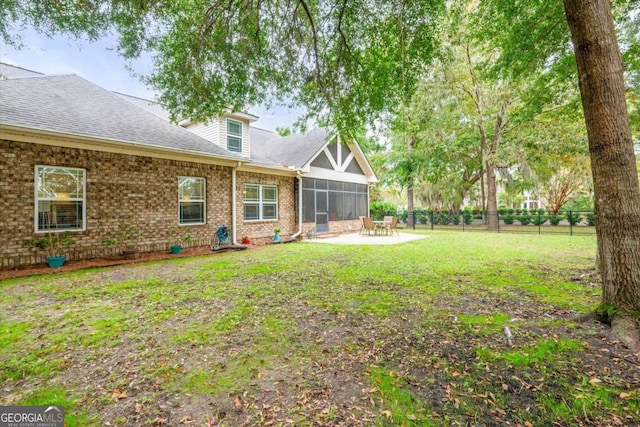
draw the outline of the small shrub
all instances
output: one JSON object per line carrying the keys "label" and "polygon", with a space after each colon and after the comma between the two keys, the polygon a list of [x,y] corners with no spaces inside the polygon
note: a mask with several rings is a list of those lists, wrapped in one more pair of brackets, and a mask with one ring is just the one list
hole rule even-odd
{"label": "small shrub", "polygon": [[45,252],[46,256],[51,257],[63,255],[66,248],[72,245],[76,242],[71,236],[71,231],[65,231],[61,233],[56,233],[49,231],[47,236],[34,239],[28,239],[23,241],[24,246],[34,247]]}
{"label": "small shrub", "polygon": [[510,225],[514,223],[515,218],[514,215],[510,214],[503,216],[504,225],[505,224]]}
{"label": "small shrub", "polygon": [[121,244],[131,246],[133,242],[136,242],[139,238],[145,234],[145,231],[137,226],[131,225],[126,228],[122,230],[117,232],[114,236],[110,237],[106,237],[102,239],[102,243],[107,246],[111,246]]}
{"label": "small shrub", "polygon": [[588,213],[586,216],[586,224],[589,226],[595,226],[595,214],[593,213]]}
{"label": "small shrub", "polygon": [[437,225],[441,224],[440,223],[440,214],[437,212],[430,212],[430,216],[432,224]]}
{"label": "small shrub", "polygon": [[572,212],[570,211],[566,216],[566,217],[568,221],[572,226],[580,223],[582,219],[581,220],[581,216],[579,212]]}
{"label": "small shrub", "polygon": [[460,216],[459,214],[455,214],[450,217],[451,221],[454,225],[459,225],[460,223]]}
{"label": "small shrub", "polygon": [[462,215],[463,216],[463,220],[465,225],[469,225],[472,223],[473,219],[473,214],[469,211],[465,210]]}
{"label": "small shrub", "polygon": [[534,225],[539,226],[543,224],[547,221],[547,216],[544,215],[540,213],[537,213],[539,214],[533,216],[532,221]]}
{"label": "small shrub", "polygon": [[451,218],[450,218],[448,213],[442,212],[441,212],[437,214],[437,215],[439,219],[439,223],[443,225],[449,225],[451,222]]}
{"label": "small shrub", "polygon": [[549,217],[548,218],[551,225],[556,226],[562,221],[563,217],[563,215],[549,215]]}
{"label": "small shrub", "polygon": [[414,214],[415,217],[420,224],[428,224],[428,219],[427,214],[425,211],[421,211],[416,215]]}
{"label": "small shrub", "polygon": [[376,220],[382,220],[384,216],[398,216],[397,210],[397,206],[393,204],[389,203],[375,202],[370,203],[370,213],[372,218]]}
{"label": "small shrub", "polygon": [[520,215],[516,216],[516,218],[523,226],[530,225],[532,221],[532,220],[531,216],[527,214],[522,214],[524,215]]}

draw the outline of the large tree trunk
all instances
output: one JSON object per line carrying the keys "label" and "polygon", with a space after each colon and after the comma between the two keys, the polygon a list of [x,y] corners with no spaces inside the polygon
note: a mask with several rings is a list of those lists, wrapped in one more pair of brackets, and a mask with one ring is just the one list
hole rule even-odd
{"label": "large tree trunk", "polygon": [[499,230],[499,225],[497,197],[497,191],[495,169],[488,161],[485,165],[486,176],[487,180],[487,220],[488,230],[495,231]]}
{"label": "large tree trunk", "polygon": [[411,228],[415,229],[415,224],[414,201],[414,193],[413,184],[409,182],[407,190],[407,208],[408,212],[407,221],[407,228]]}
{"label": "large tree trunk", "polygon": [[415,136],[412,135],[409,139],[407,148],[408,152],[408,156],[410,160],[410,167],[411,169],[408,174],[407,191],[407,208],[408,212],[407,221],[407,228],[411,228],[415,229],[414,199],[414,191],[415,177],[413,160],[412,156],[415,144]]}
{"label": "large tree trunk", "polygon": [[615,307],[619,314],[612,317],[613,329],[628,346],[640,350],[640,335],[637,321],[633,320],[632,313],[640,311],[640,192],[636,162],[625,97],[622,60],[616,38],[609,0],[564,0],[566,17],[571,31],[577,63],[581,95],[588,136],[595,196],[596,226],[603,290],[603,304],[607,307]]}

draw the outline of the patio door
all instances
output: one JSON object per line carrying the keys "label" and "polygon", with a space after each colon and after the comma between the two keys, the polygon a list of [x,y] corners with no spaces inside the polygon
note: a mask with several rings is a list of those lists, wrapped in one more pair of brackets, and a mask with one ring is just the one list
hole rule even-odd
{"label": "patio door", "polygon": [[315,205],[315,218],[316,228],[317,232],[326,232],[329,230],[328,223],[328,191],[324,190],[316,190],[315,195],[316,202]]}

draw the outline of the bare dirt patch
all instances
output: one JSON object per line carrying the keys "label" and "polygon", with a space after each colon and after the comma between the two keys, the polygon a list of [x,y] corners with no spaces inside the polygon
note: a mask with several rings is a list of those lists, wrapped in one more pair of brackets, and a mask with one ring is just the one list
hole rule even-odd
{"label": "bare dirt patch", "polygon": [[172,254],[168,251],[157,251],[144,253],[140,253],[140,257],[136,259],[127,260],[122,256],[111,256],[84,260],[68,261],[60,268],[51,268],[44,264],[14,268],[10,268],[0,269],[0,280],[4,280],[17,277],[21,277],[44,274],[52,274],[85,269],[145,263],[145,262],[169,259],[185,258],[197,256],[213,255],[221,252],[216,252],[212,251],[210,246],[201,246],[197,247],[184,248],[180,254]]}

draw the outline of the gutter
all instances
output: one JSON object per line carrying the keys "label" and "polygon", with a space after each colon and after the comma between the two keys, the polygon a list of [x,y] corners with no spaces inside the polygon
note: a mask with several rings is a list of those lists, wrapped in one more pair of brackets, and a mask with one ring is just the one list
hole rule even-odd
{"label": "gutter", "polygon": [[229,165],[229,162],[239,162],[238,156],[221,154],[164,146],[142,142],[137,142],[80,134],[58,132],[46,129],[30,128],[0,123],[0,137],[23,142],[60,146],[77,149],[92,150],[104,152],[144,156],[157,158],[174,159],[178,156],[183,156],[182,160],[204,164],[214,164]]}
{"label": "gutter", "polygon": [[296,237],[300,236],[303,230],[302,215],[302,175],[300,171],[297,171],[297,173],[296,177],[298,180],[299,188],[299,192],[298,197],[299,195],[298,206],[299,210],[298,215],[298,220],[299,228],[297,232],[291,236],[292,240],[298,238]]}
{"label": "gutter", "polygon": [[232,168],[232,207],[231,205],[232,213],[232,225],[233,245],[239,245],[237,238],[237,202],[236,198],[237,188],[237,169],[242,166],[242,162],[238,161],[236,166]]}

